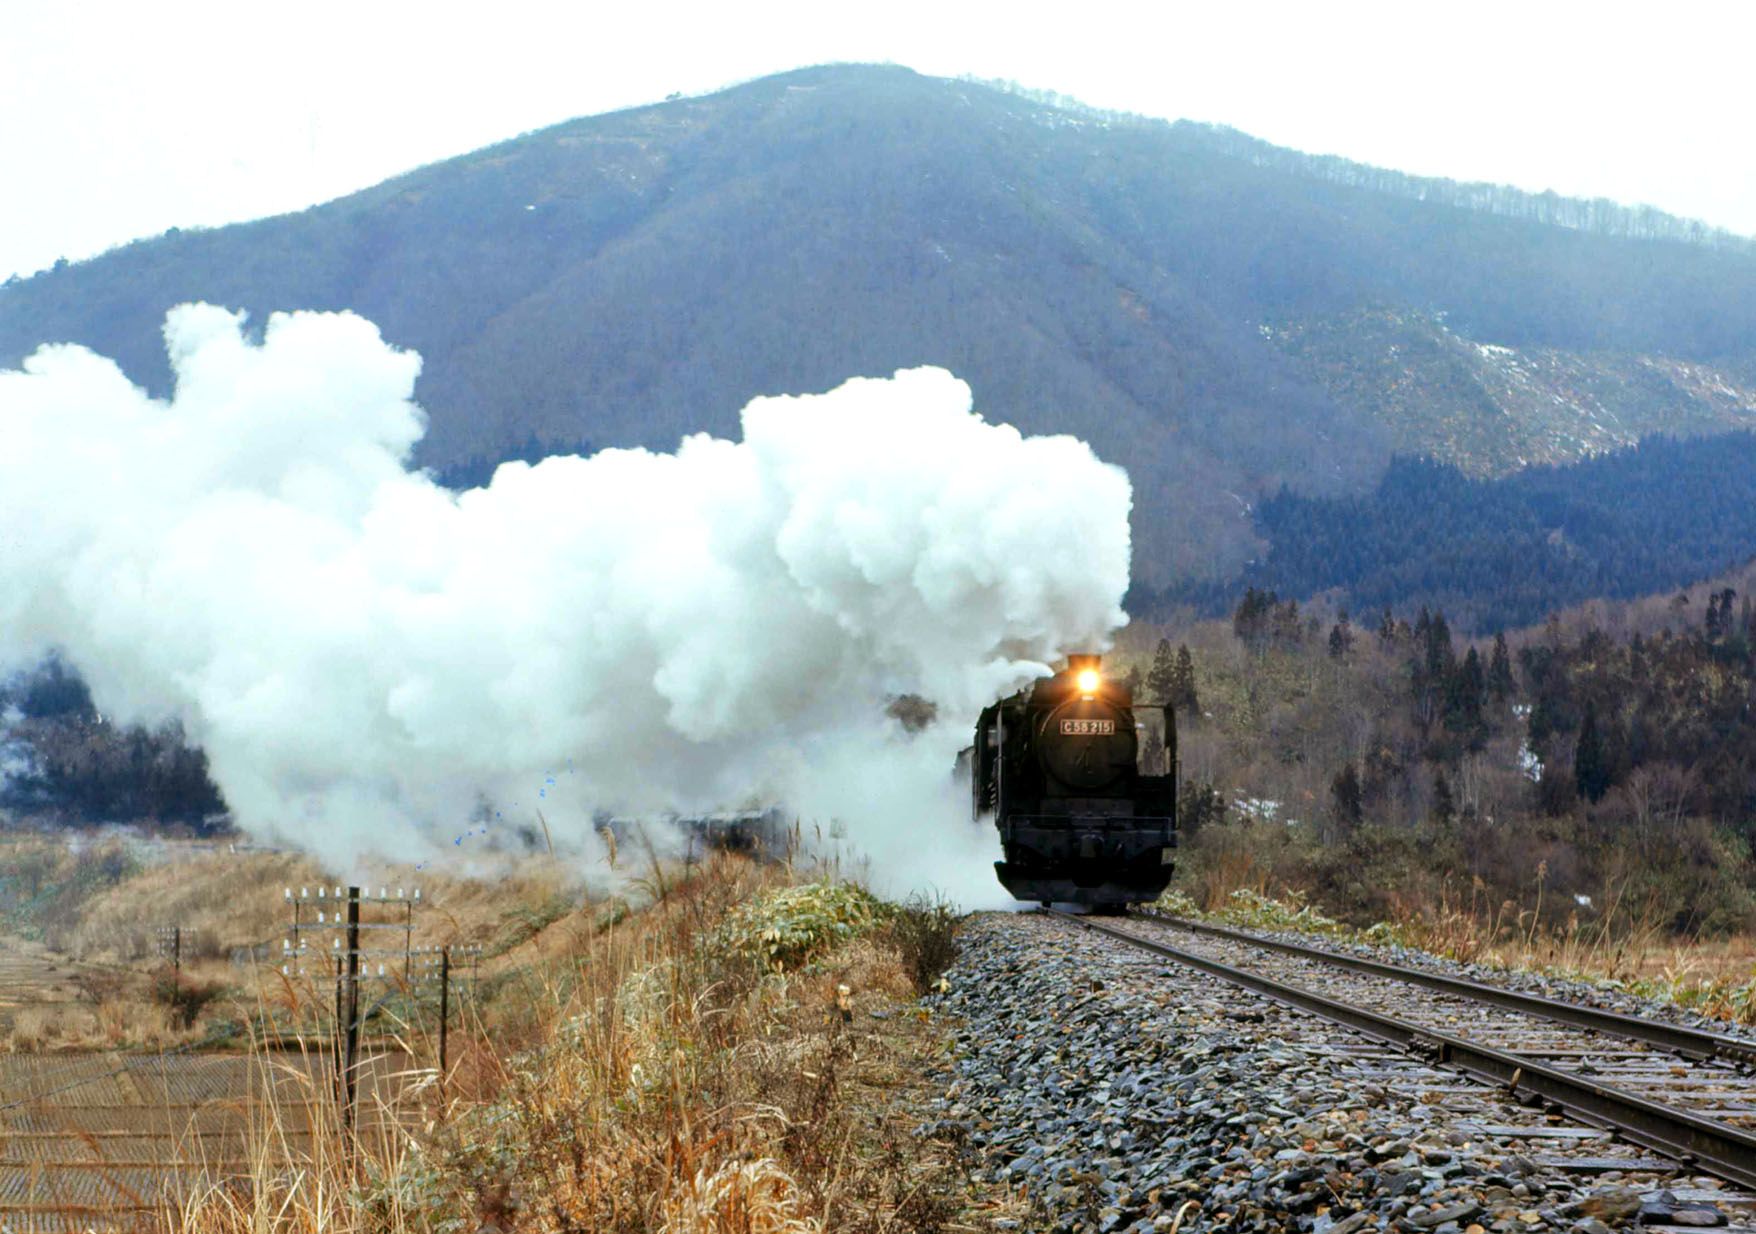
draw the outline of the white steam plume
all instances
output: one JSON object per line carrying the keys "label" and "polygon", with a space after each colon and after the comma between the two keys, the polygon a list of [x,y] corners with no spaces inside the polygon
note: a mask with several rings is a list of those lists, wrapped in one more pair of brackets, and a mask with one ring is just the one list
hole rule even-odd
{"label": "white steam plume", "polygon": [[[46,347],[0,378],[0,646],[21,664],[59,647],[87,677],[99,707],[124,722],[181,719],[244,828],[343,860],[367,853],[417,857],[451,841],[481,801],[531,811],[540,785],[570,766],[566,796],[543,805],[556,838],[590,842],[590,811],[693,810],[772,800],[825,823],[832,812],[889,887],[949,883],[957,860],[988,888],[992,840],[974,840],[948,788],[950,762],[978,708],[1065,651],[1099,647],[1119,623],[1129,564],[1127,476],[1071,437],[1028,438],[971,413],[969,388],[943,370],[922,368],[812,396],[755,399],[744,411],[742,442],[691,436],[671,455],[624,449],[501,467],[488,487],[454,493],[406,466],[425,419],[411,397],[420,362],[353,314],[274,314],[257,344],[245,336],[242,316],[202,304],[171,311],[164,328],[177,386],[169,403],[148,398],[110,361],[75,345]],[[907,691],[936,700],[942,721],[912,739],[882,714],[885,700]]]}

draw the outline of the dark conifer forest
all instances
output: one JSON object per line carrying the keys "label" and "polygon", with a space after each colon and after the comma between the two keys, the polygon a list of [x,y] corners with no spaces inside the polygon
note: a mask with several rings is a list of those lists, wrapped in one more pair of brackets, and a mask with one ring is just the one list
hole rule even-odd
{"label": "dark conifer forest", "polygon": [[1270,547],[1231,587],[1191,587],[1167,596],[1137,595],[1139,610],[1162,609],[1165,599],[1192,601],[1207,612],[1225,611],[1247,587],[1303,598],[1325,593],[1355,612],[1423,604],[1448,612],[1464,628],[1487,631],[1541,622],[1548,614],[1593,597],[1624,598],[1684,586],[1756,555],[1756,434],[1736,433],[1701,440],[1648,439],[1633,448],[1568,466],[1537,466],[1497,479],[1471,479],[1453,467],[1429,460],[1398,458],[1370,493],[1351,498],[1312,498],[1284,488],[1253,511],[1256,526]]}

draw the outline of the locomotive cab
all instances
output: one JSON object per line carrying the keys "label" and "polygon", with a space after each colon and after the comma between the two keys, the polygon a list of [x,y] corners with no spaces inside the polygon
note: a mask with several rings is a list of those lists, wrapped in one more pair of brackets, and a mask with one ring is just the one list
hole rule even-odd
{"label": "locomotive cab", "polygon": [[995,865],[1000,881],[1017,899],[1074,902],[1107,909],[1157,898],[1169,880],[1175,836],[1175,733],[1173,719],[1162,707],[1136,706],[1127,687],[1104,676],[1098,656],[1073,656],[1065,669],[982,711],[970,753],[972,808],[977,819],[991,818],[1001,836],[1004,859]]}

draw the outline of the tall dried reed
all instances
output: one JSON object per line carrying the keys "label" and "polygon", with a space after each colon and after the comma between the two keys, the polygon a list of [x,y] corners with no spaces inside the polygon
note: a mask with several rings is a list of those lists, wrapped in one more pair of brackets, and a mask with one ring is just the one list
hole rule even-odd
{"label": "tall dried reed", "polygon": [[[884,986],[888,996],[907,997],[913,984],[897,956],[847,930],[822,929],[823,945],[793,951],[779,973],[762,939],[768,931],[797,930],[810,897],[776,897],[790,868],[715,855],[682,871],[649,862],[646,907],[622,914],[594,904],[551,923],[524,956],[505,956],[483,979],[483,996],[462,1007],[445,1076],[434,1073],[431,1025],[412,1013],[383,1027],[409,1065],[392,1069],[373,1085],[357,1143],[343,1137],[332,1091],[309,1078],[326,1072],[301,1060],[254,1107],[246,1176],[202,1187],[167,1217],[167,1227],[214,1234],[478,1229],[733,1234],[806,1234],[817,1230],[937,1229],[943,1188],[921,1197],[921,1166],[903,1154],[870,1154],[861,1146],[876,1117],[860,1108],[849,1078],[864,1049],[837,1010],[836,988],[849,982]],[[322,993],[286,985],[271,1009],[306,1055],[319,1053]],[[751,905],[783,905],[784,921],[765,922]]]}

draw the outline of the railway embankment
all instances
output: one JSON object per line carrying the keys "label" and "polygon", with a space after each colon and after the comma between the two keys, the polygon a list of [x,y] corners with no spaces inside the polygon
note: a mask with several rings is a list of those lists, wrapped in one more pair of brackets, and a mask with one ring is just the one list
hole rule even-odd
{"label": "railway embankment", "polygon": [[1018,1228],[1063,1231],[1297,1230],[1336,1234],[1382,1229],[1468,1234],[1555,1230],[1583,1234],[1635,1226],[1660,1229],[1751,1224],[1733,1189],[1505,1091],[1469,1081],[1433,1061],[1396,1052],[1335,1024],[1064,923],[1032,915],[991,914],[972,920],[938,1008],[960,1019],[943,1095],[926,1130],[966,1142],[979,1180],[1010,1187],[1029,1207]]}
{"label": "railway embankment", "polygon": [[[1474,961],[1467,962],[1393,940],[1374,942],[1355,937],[1308,933],[1300,930],[1247,927],[1240,931],[1272,941],[1325,949],[1336,953],[1424,971],[1543,998],[1561,999],[1606,1011],[1653,1020],[1756,1042],[1756,1024],[1701,1013],[1675,998],[1650,997],[1639,992],[1639,984],[1607,978],[1594,979],[1581,974]],[[1678,948],[1679,968],[1687,968],[1687,949]]]}

